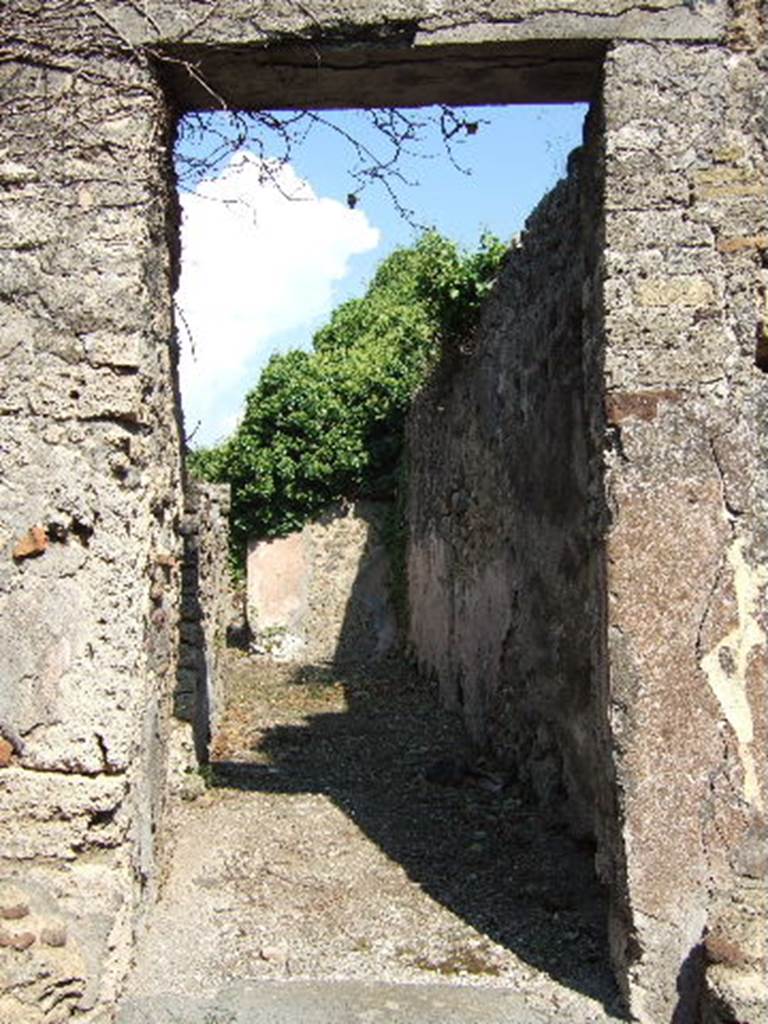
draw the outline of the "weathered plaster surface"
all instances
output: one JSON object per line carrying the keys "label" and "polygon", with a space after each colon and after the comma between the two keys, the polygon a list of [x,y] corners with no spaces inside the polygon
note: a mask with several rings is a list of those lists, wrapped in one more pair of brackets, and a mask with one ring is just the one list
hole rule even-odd
{"label": "weathered plaster surface", "polygon": [[719,703],[725,718],[737,738],[744,776],[743,793],[745,801],[755,806],[760,812],[764,810],[763,796],[759,787],[754,746],[754,722],[752,709],[747,692],[751,662],[763,653],[768,643],[762,612],[764,591],[768,578],[768,567],[749,565],[744,555],[745,542],[742,537],[733,542],[727,553],[728,571],[732,572],[737,609],[737,623],[701,660],[701,666]]}
{"label": "weathered plaster surface", "polygon": [[562,809],[581,835],[595,835],[593,782],[598,771],[591,641],[599,615],[597,588],[598,544],[589,487],[599,471],[601,451],[588,438],[589,404],[600,404],[600,384],[588,362],[596,329],[596,275],[599,180],[596,173],[596,137],[593,130],[589,146],[571,159],[571,174],[538,207],[505,264],[468,355],[451,355],[431,387],[416,401],[409,420],[408,481],[410,643],[423,671],[438,677],[445,702],[460,708],[475,743],[491,745],[541,803]]}
{"label": "weathered plaster surface", "polygon": [[390,506],[365,500],[352,505],[335,506],[297,532],[275,540],[252,541],[249,545],[247,565],[247,615],[255,650],[270,656],[299,663],[337,663],[374,660],[392,653],[397,641],[397,627],[390,592],[391,576],[389,555],[383,538]]}
{"label": "weathered plaster surface", "polygon": [[[0,15],[4,52],[0,75],[0,347],[4,354],[0,384],[0,650],[0,721],[21,740],[9,766],[0,772],[3,805],[0,874],[52,907],[67,925],[66,956],[53,956],[39,936],[27,950],[1,949],[6,995],[1,1019],[28,1022],[98,1017],[114,996],[130,960],[133,931],[157,884],[162,851],[170,698],[174,682],[180,546],[176,528],[180,504],[180,464],[174,389],[170,296],[172,273],[167,245],[166,117],[163,96],[148,68],[120,53],[76,18],[71,5],[5,4]],[[21,553],[31,527],[46,539],[38,552]]]}
{"label": "weathered plaster surface", "polygon": [[[732,52],[719,47],[625,44],[615,47],[607,62],[604,94],[606,125],[605,373],[607,422],[616,442],[606,461],[606,491],[612,514],[606,550],[609,721],[619,800],[615,835],[604,844],[617,853],[612,869],[616,895],[626,885],[624,907],[614,903],[614,951],[634,1011],[641,1020],[695,1019],[699,1009],[717,1019],[759,1017],[766,1009],[744,1003],[718,1009],[708,980],[702,983],[708,939],[724,893],[736,894],[743,911],[734,932],[765,933],[764,908],[745,898],[737,850],[750,848],[756,834],[765,836],[766,738],[765,566],[768,561],[766,530],[766,377],[755,348],[761,333],[762,260],[759,239],[768,225],[768,177],[764,125],[765,72],[755,46],[765,46],[764,28],[751,5],[753,33],[731,35]],[[747,978],[749,956],[723,967]]]}

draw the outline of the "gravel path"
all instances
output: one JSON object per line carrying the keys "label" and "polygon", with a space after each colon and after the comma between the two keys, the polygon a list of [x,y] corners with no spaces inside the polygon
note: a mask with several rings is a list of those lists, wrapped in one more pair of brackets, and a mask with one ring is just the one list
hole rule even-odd
{"label": "gravel path", "polygon": [[606,960],[603,895],[593,878],[590,851],[579,847],[539,815],[486,764],[483,771],[442,786],[424,777],[446,774],[463,742],[456,719],[437,711],[429,689],[398,664],[361,672],[289,667],[228,651],[230,705],[214,748],[211,785],[202,797],[178,807],[176,852],[163,895],[141,947],[128,995],[211,996],[234,981],[301,980],[437,984],[516,990],[532,1010],[576,1022],[616,1020],[616,995]]}

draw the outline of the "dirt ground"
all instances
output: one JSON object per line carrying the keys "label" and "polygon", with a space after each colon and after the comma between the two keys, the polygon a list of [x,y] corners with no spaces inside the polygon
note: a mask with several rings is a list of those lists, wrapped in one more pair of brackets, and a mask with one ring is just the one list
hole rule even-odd
{"label": "dirt ground", "polygon": [[164,895],[142,949],[136,986],[198,992],[237,979],[347,979],[506,987],[523,992],[532,1009],[560,1010],[566,1021],[608,1021],[620,1012],[607,961],[604,896],[593,876],[591,854],[545,818],[489,764],[472,762],[477,774],[463,775],[457,767],[465,749],[457,718],[437,710],[434,693],[405,666],[394,662],[363,670],[286,666],[230,649],[226,655],[230,701],[212,752],[205,794],[179,808],[177,850]]}

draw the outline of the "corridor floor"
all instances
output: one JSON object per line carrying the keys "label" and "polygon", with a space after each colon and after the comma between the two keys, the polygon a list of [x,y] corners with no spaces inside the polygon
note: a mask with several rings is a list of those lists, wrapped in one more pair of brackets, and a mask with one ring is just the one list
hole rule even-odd
{"label": "corridor floor", "polygon": [[533,806],[493,765],[473,759],[466,775],[461,766],[466,752],[456,717],[436,710],[435,695],[403,665],[393,662],[359,671],[281,665],[236,651],[226,651],[229,700],[201,796],[180,803],[175,812],[176,847],[161,900],[152,913],[118,1021],[122,1024],[231,1024],[292,1021],[469,1024],[473,1022],[605,1022],[620,1019],[605,948],[603,895],[592,875],[590,851],[576,844]]}

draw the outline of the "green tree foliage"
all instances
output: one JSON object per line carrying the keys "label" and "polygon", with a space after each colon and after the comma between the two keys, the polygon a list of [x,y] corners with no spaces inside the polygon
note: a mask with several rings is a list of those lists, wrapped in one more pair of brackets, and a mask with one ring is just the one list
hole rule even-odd
{"label": "green tree foliage", "polygon": [[295,350],[271,358],[254,389],[247,396],[245,414],[235,433],[220,446],[191,453],[191,472],[206,479],[232,484],[232,538],[240,552],[248,536],[271,537],[283,535],[301,526],[335,499],[368,497],[381,499],[394,497],[403,442],[404,417],[411,399],[445,351],[470,336],[477,322],[482,300],[491,287],[506,249],[497,239],[486,235],[475,253],[466,253],[436,232],[427,232],[413,247],[396,250],[379,268],[365,296],[342,304],[314,338],[312,351]]}

